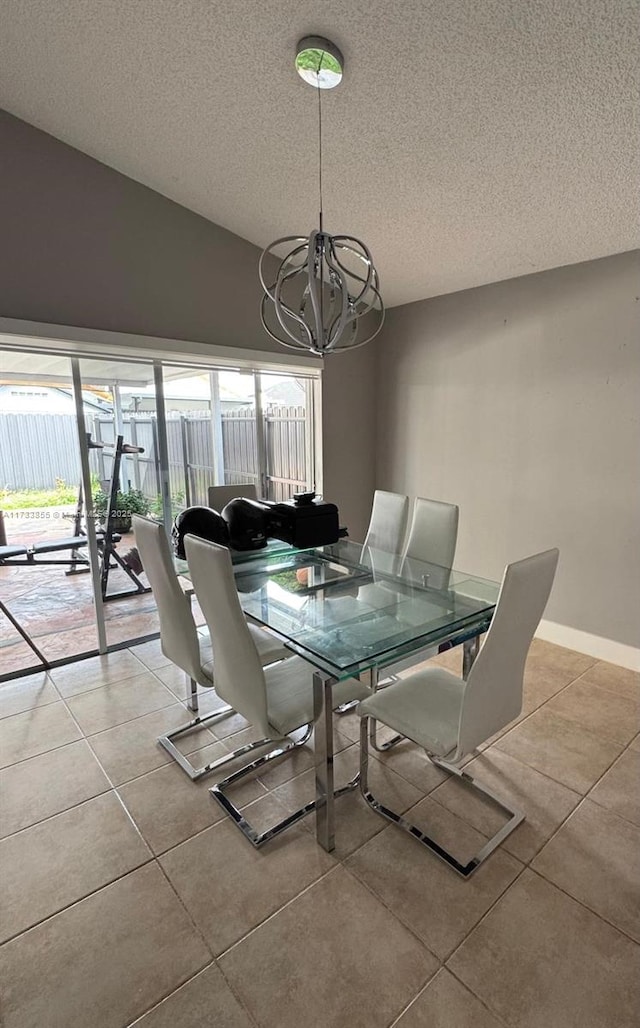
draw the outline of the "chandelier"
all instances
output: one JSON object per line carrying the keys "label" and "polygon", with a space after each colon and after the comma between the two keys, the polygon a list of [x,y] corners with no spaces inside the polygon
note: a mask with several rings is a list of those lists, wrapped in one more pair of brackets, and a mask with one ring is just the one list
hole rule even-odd
{"label": "chandelier", "polygon": [[296,68],[301,77],[316,88],[318,100],[318,148],[319,224],[308,236],[287,236],[276,240],[264,249],[259,259],[259,278],[264,291],[261,307],[262,324],[269,335],[284,346],[313,353],[319,356],[354,349],[371,341],[383,326],[385,311],[379,288],[379,278],[368,247],[360,240],[348,235],[331,235],[323,229],[322,175],[322,91],[337,86],[341,80],[344,66],[342,53],[326,38],[310,36],[299,41],[296,56]]}

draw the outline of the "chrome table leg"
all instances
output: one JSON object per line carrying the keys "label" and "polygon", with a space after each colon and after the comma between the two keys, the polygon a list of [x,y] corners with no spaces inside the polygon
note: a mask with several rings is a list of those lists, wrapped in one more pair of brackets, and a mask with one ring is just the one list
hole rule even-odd
{"label": "chrome table leg", "polygon": [[333,689],[336,679],[325,672],[317,670],[313,676],[315,734],[314,740],[316,801],[316,834],[318,843],[327,851],[331,852],[335,846],[334,778],[332,698]]}

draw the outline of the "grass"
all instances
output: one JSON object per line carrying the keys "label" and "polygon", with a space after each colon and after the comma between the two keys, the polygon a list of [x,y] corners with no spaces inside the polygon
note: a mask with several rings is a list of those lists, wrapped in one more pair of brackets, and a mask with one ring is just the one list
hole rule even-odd
{"label": "grass", "polygon": [[[78,498],[78,485],[67,485],[63,480],[56,480],[55,488],[51,489],[28,489],[22,490],[0,489],[0,509],[4,512],[68,506],[76,506]],[[130,508],[135,512],[145,513],[148,511],[162,518],[162,498],[159,496],[149,502],[139,492],[135,491],[136,502],[132,502],[120,493],[118,495],[118,504],[123,508]],[[98,513],[106,511],[106,498],[101,492],[97,476],[92,475],[92,489],[94,500]],[[172,498],[172,513],[174,517],[184,506],[184,493],[178,491]]]}
{"label": "grass", "polygon": [[66,506],[71,506],[77,504],[78,494],[78,487],[68,485],[63,482],[57,482],[54,489],[46,490],[38,489],[16,490],[0,489],[0,510],[7,511]]}

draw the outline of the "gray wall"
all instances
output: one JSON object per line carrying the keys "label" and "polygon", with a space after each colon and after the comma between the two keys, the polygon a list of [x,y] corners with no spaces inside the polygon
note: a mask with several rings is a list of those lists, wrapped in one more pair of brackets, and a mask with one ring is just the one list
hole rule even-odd
{"label": "gray wall", "polygon": [[[258,249],[253,245],[16,118],[0,110],[0,213],[2,264],[0,279],[0,315],[12,318],[264,350],[286,351],[270,340],[259,323]],[[373,441],[364,427],[370,417],[371,394],[365,383],[372,383],[374,356],[359,351],[344,359],[341,373],[328,364],[324,389],[325,496],[339,504],[342,518],[357,539],[366,525],[374,479]]]}
{"label": "gray wall", "polygon": [[640,446],[640,255],[637,251],[394,308],[378,345],[377,487],[459,503],[460,529],[456,564],[463,569],[498,578],[506,562],[557,544],[562,552],[555,586],[545,616],[552,621],[634,646],[640,645],[640,519],[639,496]]}

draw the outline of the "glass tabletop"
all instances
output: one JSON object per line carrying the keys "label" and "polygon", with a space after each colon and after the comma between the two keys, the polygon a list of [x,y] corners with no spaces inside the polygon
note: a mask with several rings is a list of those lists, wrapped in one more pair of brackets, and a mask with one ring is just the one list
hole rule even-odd
{"label": "glass tabletop", "polygon": [[[309,550],[298,550],[272,539],[266,549],[231,554],[243,612],[283,636],[292,650],[340,680],[375,666],[381,668],[413,653],[448,640],[466,638],[487,630],[497,599],[499,583],[451,569],[375,550],[349,540]],[[187,565],[179,561],[178,572],[188,575]]]}

